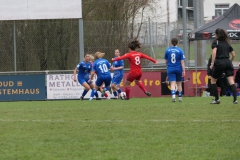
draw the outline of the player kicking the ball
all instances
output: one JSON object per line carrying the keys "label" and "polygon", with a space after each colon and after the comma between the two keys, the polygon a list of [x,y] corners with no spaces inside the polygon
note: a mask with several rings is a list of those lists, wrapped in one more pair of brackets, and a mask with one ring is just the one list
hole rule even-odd
{"label": "player kicking the ball", "polygon": [[167,67],[167,72],[168,80],[170,83],[171,88],[172,102],[176,102],[176,98],[175,93],[176,95],[175,87],[177,83],[179,102],[182,102],[182,84],[183,78],[185,75],[185,69],[184,58],[185,60],[184,52],[178,46],[177,48],[178,41],[176,38],[172,38],[171,42],[173,46],[170,47],[166,49],[165,56],[166,63]]}
{"label": "player kicking the ball", "polygon": [[112,61],[117,61],[125,59],[128,59],[130,63],[130,71],[127,76],[125,83],[126,100],[129,100],[130,98],[130,84],[134,81],[143,91],[147,96],[151,96],[151,93],[147,92],[145,88],[140,80],[142,75],[141,62],[141,58],[144,58],[149,60],[155,63],[157,63],[158,62],[154,59],[140,52],[137,52],[136,50],[137,48],[141,48],[141,42],[140,44],[138,40],[132,40],[128,45],[129,50],[130,52],[125,54],[125,55],[115,58],[112,59]]}

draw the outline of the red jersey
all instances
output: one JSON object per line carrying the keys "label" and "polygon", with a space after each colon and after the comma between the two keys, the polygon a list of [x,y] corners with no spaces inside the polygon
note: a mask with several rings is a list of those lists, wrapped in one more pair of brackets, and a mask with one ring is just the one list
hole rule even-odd
{"label": "red jersey", "polygon": [[141,58],[144,58],[149,60],[155,63],[157,62],[156,60],[140,52],[134,51],[130,51],[132,52],[127,53],[124,55],[117,58],[114,58],[113,61],[123,60],[124,59],[128,59],[130,63],[130,72],[142,72],[141,65]]}

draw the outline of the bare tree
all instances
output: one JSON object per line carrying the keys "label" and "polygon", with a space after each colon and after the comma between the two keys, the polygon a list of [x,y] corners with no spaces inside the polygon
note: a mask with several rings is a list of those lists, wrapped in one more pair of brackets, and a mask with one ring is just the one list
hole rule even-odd
{"label": "bare tree", "polygon": [[[152,5],[154,1],[155,0],[100,0],[102,1],[96,0],[83,0],[83,19],[86,21],[124,21],[127,25],[128,26],[123,25],[124,29],[124,30],[128,32],[128,38],[132,39],[133,38],[137,38],[139,35],[139,30],[135,36],[134,32],[136,28],[135,26],[136,22],[140,22],[140,26],[139,26],[138,30],[141,28],[142,21],[144,16],[144,11],[147,7],[150,11],[152,8],[151,4]],[[136,16],[140,13],[141,17]]]}

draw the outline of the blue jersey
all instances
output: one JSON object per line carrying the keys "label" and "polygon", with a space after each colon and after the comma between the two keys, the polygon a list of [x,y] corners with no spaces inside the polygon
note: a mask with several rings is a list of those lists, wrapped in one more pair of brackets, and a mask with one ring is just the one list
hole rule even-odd
{"label": "blue jersey", "polygon": [[111,67],[109,62],[105,59],[100,58],[100,59],[95,60],[93,66],[92,71],[96,71],[95,72],[97,75],[97,77],[104,77],[111,76],[110,73],[109,68],[110,70],[110,66]]}
{"label": "blue jersey", "polygon": [[87,62],[87,63],[84,61],[80,62],[76,67],[78,70],[78,77],[80,78],[89,79],[89,76],[92,69],[92,66],[90,62]]}
{"label": "blue jersey", "polygon": [[176,46],[172,46],[172,47],[167,48],[165,52],[165,56],[164,59],[167,60],[167,69],[174,69],[182,67],[181,64],[181,60],[184,60],[185,59],[184,52],[180,48]]}
{"label": "blue jersey", "polygon": [[[117,77],[123,77],[123,69],[119,69],[121,70],[114,70],[114,75],[112,76]],[[124,61],[122,60],[117,61],[113,62],[113,66],[117,68],[118,67],[124,66]]]}

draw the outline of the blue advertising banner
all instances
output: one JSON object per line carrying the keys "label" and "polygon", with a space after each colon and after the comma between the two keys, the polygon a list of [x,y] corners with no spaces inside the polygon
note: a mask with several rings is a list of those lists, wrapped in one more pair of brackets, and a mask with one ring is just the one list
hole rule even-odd
{"label": "blue advertising banner", "polygon": [[41,75],[18,75],[0,76],[0,101],[6,101],[25,100],[45,100],[46,98],[45,79],[45,75],[43,74]]}

